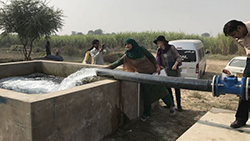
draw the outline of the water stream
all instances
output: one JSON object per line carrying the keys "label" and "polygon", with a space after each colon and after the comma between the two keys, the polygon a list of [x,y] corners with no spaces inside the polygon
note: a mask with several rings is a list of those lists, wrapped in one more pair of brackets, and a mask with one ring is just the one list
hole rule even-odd
{"label": "water stream", "polygon": [[17,77],[11,77],[0,79],[0,88],[5,89],[11,90],[28,94],[41,94],[53,92],[71,88],[77,86],[92,82],[93,81],[97,79],[98,79],[96,75],[96,69],[94,68],[84,68],[72,74],[65,78],[41,73],[35,73],[30,75]]}

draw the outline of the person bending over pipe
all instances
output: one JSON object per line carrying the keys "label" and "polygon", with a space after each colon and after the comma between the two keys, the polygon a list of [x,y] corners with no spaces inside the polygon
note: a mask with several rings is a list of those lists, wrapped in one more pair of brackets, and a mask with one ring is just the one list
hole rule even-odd
{"label": "person bending over pipe", "polygon": [[[152,74],[155,72],[160,73],[160,67],[157,63],[155,57],[145,48],[141,46],[139,46],[137,42],[133,39],[128,38],[125,42],[126,53],[119,59],[110,65],[104,68],[114,69],[119,66],[123,64],[123,71],[132,72],[143,73],[148,74]],[[147,84],[141,84],[140,90],[143,96],[144,106],[144,110],[143,115],[139,118],[143,121],[145,121],[150,117],[151,113],[151,103],[152,103],[162,98],[163,102],[168,105],[171,105],[170,112],[171,115],[175,114],[175,109],[173,105],[173,102],[166,87],[157,85]]]}
{"label": "person bending over pipe", "polygon": [[[247,22],[243,23],[242,21],[232,20],[230,21],[228,21],[224,26],[223,31],[225,35],[225,36],[229,36],[235,39],[241,46],[245,48],[246,53],[247,57],[245,69],[243,75],[243,77],[250,77],[250,22]],[[236,119],[230,126],[233,128],[238,128],[243,126],[247,124],[246,123],[249,117],[248,113],[249,111],[250,106],[250,102],[248,98],[248,100],[243,100],[240,98],[237,111],[235,116],[236,118]]]}

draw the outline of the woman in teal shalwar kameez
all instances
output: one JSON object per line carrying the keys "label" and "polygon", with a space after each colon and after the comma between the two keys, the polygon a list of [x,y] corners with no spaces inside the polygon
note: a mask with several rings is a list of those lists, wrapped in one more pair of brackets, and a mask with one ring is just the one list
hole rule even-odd
{"label": "woman in teal shalwar kameez", "polygon": [[[124,55],[119,59],[110,65],[109,64],[108,68],[113,69],[123,64],[123,70],[129,72],[136,72],[141,73],[152,74],[155,72],[159,73],[160,69],[160,68],[155,59],[155,58],[148,50],[143,47],[138,45],[138,44],[135,40],[128,38],[125,42],[126,51]],[[152,103],[162,98],[165,104],[169,105],[173,105],[172,99],[171,98],[166,87],[162,86],[155,85],[149,84],[141,84],[141,94],[143,95],[144,107],[144,111],[142,117],[141,115],[141,120],[144,121],[150,116],[151,112],[151,103]],[[175,111],[174,107],[170,107],[170,113],[174,115]]]}

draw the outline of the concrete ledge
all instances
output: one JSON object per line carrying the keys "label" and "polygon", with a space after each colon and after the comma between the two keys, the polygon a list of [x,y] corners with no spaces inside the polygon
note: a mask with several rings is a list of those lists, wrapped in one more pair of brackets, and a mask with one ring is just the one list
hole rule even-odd
{"label": "concrete ledge", "polygon": [[250,139],[250,122],[249,119],[247,125],[241,128],[235,129],[230,128],[230,124],[235,120],[235,111],[219,109],[217,108],[213,108],[208,112],[198,121],[190,128],[180,137],[179,137],[177,141],[249,141]]}

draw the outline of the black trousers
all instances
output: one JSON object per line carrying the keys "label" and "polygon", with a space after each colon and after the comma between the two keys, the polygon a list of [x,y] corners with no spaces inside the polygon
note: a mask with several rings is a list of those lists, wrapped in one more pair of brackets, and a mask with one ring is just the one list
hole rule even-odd
{"label": "black trousers", "polygon": [[[176,95],[177,108],[180,108],[181,106],[181,93],[179,88],[175,88],[175,97]],[[171,97],[171,98],[173,102],[173,106],[175,106],[173,97],[173,93],[171,88],[167,88]]]}
{"label": "black trousers", "polygon": [[[240,98],[237,111],[235,116],[236,118],[236,120],[238,120],[244,123],[246,123],[249,117],[248,112],[249,112],[250,104],[250,98],[247,102],[247,100],[243,100]],[[250,58],[247,58],[246,65],[243,75],[246,79],[246,77],[250,77]]]}

